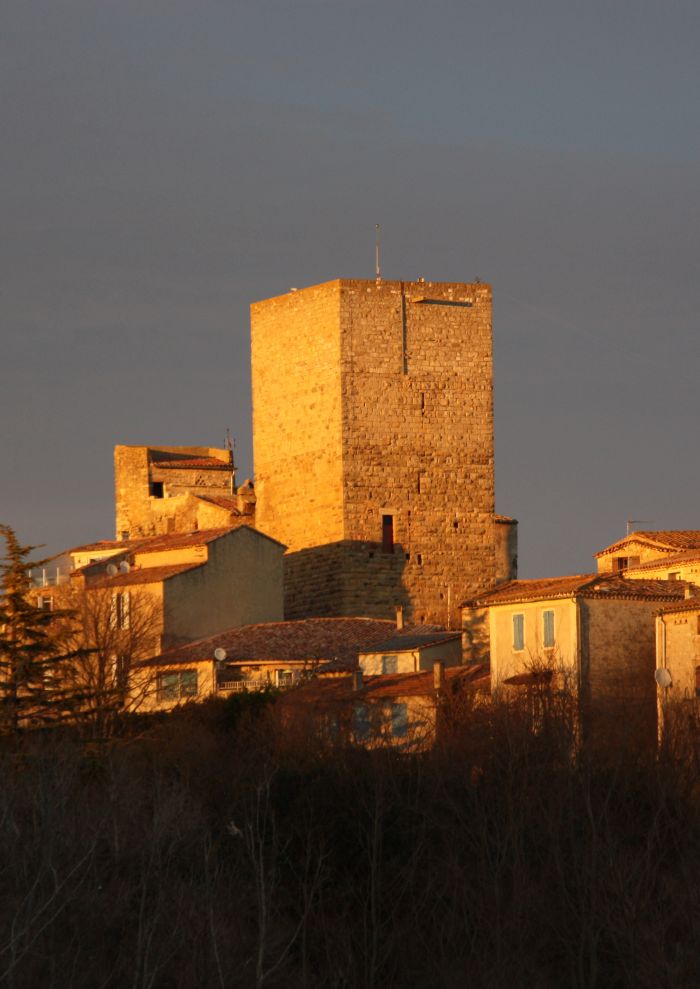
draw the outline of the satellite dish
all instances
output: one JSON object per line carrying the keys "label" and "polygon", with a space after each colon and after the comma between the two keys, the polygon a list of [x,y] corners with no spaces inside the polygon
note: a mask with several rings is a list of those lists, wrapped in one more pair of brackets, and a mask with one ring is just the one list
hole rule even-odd
{"label": "satellite dish", "polygon": [[654,675],[657,684],[663,688],[667,688],[671,686],[672,682],[672,678],[670,672],[667,668],[657,668]]}
{"label": "satellite dish", "polygon": [[113,564],[109,564],[106,569],[107,576],[113,577],[117,575],[118,571],[117,567]]}
{"label": "satellite dish", "polygon": [[220,647],[214,650],[214,655],[215,659],[219,662],[221,662],[225,660],[227,656],[226,650]]}
{"label": "satellite dish", "polygon": [[124,574],[128,574],[130,571],[130,564],[126,561],[122,561],[119,565],[119,571]]}

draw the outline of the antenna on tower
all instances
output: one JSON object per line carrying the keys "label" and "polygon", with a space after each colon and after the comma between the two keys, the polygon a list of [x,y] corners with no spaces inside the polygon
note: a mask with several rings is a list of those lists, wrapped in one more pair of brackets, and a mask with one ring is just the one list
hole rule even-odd
{"label": "antenna on tower", "polygon": [[375,224],[375,274],[376,282],[380,283],[382,279],[381,272],[381,265],[380,260],[381,246],[380,233],[381,229],[380,224]]}

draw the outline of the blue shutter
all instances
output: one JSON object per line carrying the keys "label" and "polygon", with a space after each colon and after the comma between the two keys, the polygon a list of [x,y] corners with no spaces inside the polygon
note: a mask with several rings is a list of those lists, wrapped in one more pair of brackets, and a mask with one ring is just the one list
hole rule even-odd
{"label": "blue shutter", "polygon": [[543,612],[543,642],[544,648],[553,648],[555,644],[554,627],[554,610],[548,610]]}
{"label": "blue shutter", "polygon": [[524,649],[524,614],[515,614],[513,617],[513,649],[518,651]]}

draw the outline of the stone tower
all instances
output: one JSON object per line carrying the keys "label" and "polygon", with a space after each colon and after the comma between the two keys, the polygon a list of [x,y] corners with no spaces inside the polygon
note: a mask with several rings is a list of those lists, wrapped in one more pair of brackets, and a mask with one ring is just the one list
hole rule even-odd
{"label": "stone tower", "polygon": [[492,376],[492,292],[486,284],[340,280],[296,291],[252,305],[253,428],[258,528],[287,545],[284,612],[289,619],[310,615],[392,616],[400,604],[412,621],[458,625],[459,604],[496,580]]}

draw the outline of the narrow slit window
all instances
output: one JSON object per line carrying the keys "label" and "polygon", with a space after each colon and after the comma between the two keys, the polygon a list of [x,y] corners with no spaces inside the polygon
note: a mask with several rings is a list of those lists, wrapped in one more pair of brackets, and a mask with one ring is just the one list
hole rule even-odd
{"label": "narrow slit window", "polygon": [[152,497],[160,499],[164,497],[164,485],[162,481],[154,481],[150,483],[150,494]]}
{"label": "narrow slit window", "polygon": [[382,515],[382,551],[385,553],[393,553],[394,549],[394,532],[393,515]]}

